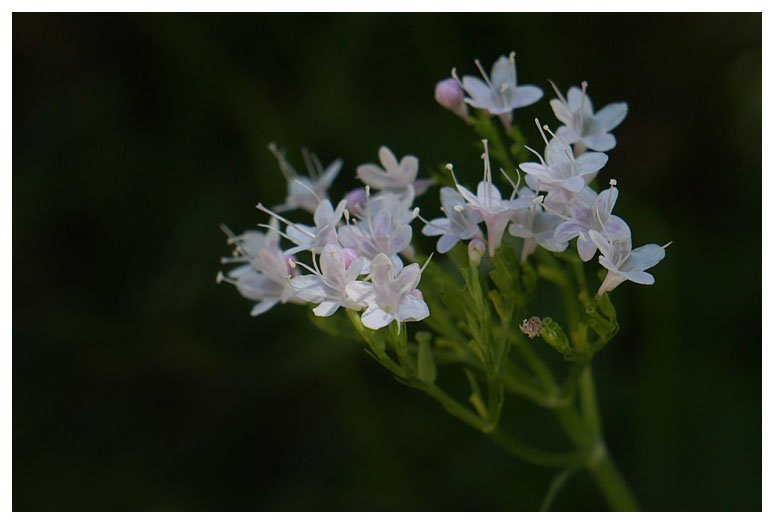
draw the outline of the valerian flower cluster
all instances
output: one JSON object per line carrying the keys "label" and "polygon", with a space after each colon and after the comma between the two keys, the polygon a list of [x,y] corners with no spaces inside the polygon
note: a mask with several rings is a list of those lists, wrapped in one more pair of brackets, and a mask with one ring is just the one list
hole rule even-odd
{"label": "valerian flower cluster", "polygon": [[[483,142],[483,176],[474,193],[457,181],[452,163],[447,165],[453,185],[440,188],[441,217],[425,221],[413,201],[430,187],[432,179],[418,179],[419,159],[411,154],[399,159],[386,145],[378,148],[379,163],[361,164],[354,172],[364,186],[351,191],[335,205],[327,193],[344,164],[339,158],[325,168],[315,155],[303,150],[307,173],[301,176],[274,143],[269,146],[288,185],[285,202],[272,208],[257,205],[270,219],[260,225],[265,231],[247,231],[237,236],[226,230],[235,253],[222,262],[241,264],[217,279],[232,283],[243,296],[257,302],[250,315],[260,315],[279,303],[315,303],[314,315],[331,316],[340,308],[362,311],[361,319],[366,328],[379,329],[394,321],[399,323],[424,320],[430,313],[418,286],[424,269],[413,260],[413,222],[423,220],[422,235],[438,237],[436,248],[441,255],[451,251],[457,243],[466,242],[471,262],[477,267],[484,252],[493,257],[507,235],[522,239],[521,258],[524,262],[539,247],[556,253],[568,250],[573,239],[580,259],[588,262],[599,252],[598,263],[608,272],[598,290],[600,296],[627,280],[641,284],[653,284],[654,277],[646,272],[665,256],[665,247],[649,244],[633,249],[631,228],[613,210],[619,195],[616,179],[610,179],[607,189],[598,192],[593,188],[617,140],[611,132],[627,116],[627,103],[612,103],[595,112],[584,81],[579,87],[572,86],[564,96],[552,82],[556,96],[549,103],[561,125],[554,131],[535,120],[544,142],[542,153],[526,146],[536,161],[520,163],[514,173],[499,170],[510,186],[506,197],[495,183],[487,138]],[[483,80],[473,76],[454,76],[436,84],[435,100],[469,122],[469,107],[497,117],[510,130],[513,111],[536,103],[544,94],[536,85],[518,85],[514,52],[495,61],[489,77],[477,59],[476,63]],[[312,224],[294,223],[279,214],[298,209],[312,213]],[[308,263],[296,258],[306,253]]]}
{"label": "valerian flower cluster", "polygon": [[[553,128],[534,119],[543,146],[529,148],[514,116],[543,98],[542,88],[517,82],[516,54],[498,57],[489,74],[475,61],[481,76],[458,76],[456,70],[434,88],[436,101],[462,119],[481,139],[482,176],[474,189],[468,182],[480,176],[459,171],[450,163],[426,170],[431,177],[419,179],[420,161],[414,154],[396,155],[388,146],[379,147],[376,162],[362,164],[348,171],[362,185],[335,199],[330,188],[345,164],[338,159],[325,166],[314,154],[302,149],[305,169],[301,175],[275,144],[268,145],[287,184],[287,197],[275,207],[259,203],[259,229],[236,235],[224,226],[233,253],[221,262],[237,266],[218,274],[217,281],[232,283],[243,297],[255,302],[250,314],[261,315],[280,303],[309,303],[316,325],[332,334],[363,339],[371,356],[404,383],[433,397],[453,416],[484,433],[517,458],[561,470],[543,504],[547,508],[562,482],[579,469],[589,469],[613,510],[635,510],[637,505],[607,452],[599,422],[591,368],[592,359],[620,329],[609,293],[625,281],[653,285],[650,269],[665,257],[665,246],[650,243],[634,249],[631,226],[613,211],[620,194],[616,179],[602,176],[616,142],[613,132],[629,112],[626,102],[611,103],[595,111],[585,81],[563,93],[550,81],[556,96],[549,103],[559,123]],[[555,411],[574,450],[558,453],[525,444],[498,426],[507,394],[522,397],[544,408]],[[437,381],[436,364],[459,365],[471,389],[464,401],[444,390],[444,381]],[[422,215],[416,200],[435,183],[444,184],[438,190],[441,216]],[[538,288],[539,280],[549,281],[566,306],[560,321],[540,313],[540,308],[556,308],[557,301],[535,301],[552,288]],[[560,381],[555,368],[544,362],[547,344],[571,364]],[[596,267],[600,283],[595,296],[588,292],[586,262]],[[421,322],[422,330],[406,330],[406,322]],[[423,248],[435,243],[435,257],[425,256]],[[305,212],[312,216],[298,222],[292,219]],[[435,190],[423,199],[434,199]]]}

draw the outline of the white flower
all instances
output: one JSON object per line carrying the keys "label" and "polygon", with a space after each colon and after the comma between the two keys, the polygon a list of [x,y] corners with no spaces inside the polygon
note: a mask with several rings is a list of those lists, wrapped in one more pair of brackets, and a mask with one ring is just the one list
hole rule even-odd
{"label": "white flower", "polygon": [[611,187],[597,195],[591,189],[587,188],[569,201],[566,210],[567,215],[562,223],[557,225],[554,235],[559,241],[569,241],[578,236],[577,245],[578,254],[583,261],[589,261],[598,249],[590,237],[590,231],[596,231],[604,234],[613,241],[623,241],[631,237],[630,228],[624,220],[617,216],[612,215],[612,210],[618,197],[618,190],[612,181]]}
{"label": "white flower", "polygon": [[[604,153],[594,152],[587,152],[576,157],[567,142],[556,136],[549,141],[544,137],[546,144],[544,157],[534,150],[530,149],[539,159],[541,163],[531,162],[521,163],[519,167],[527,173],[525,179],[527,184],[536,191],[546,191],[550,193],[548,200],[568,201],[576,193],[581,192],[586,185],[606,163],[609,158]],[[539,123],[539,130],[543,131]]]}
{"label": "white flower", "polygon": [[364,326],[376,330],[385,326],[395,320],[400,327],[401,322],[422,320],[429,315],[428,307],[422,298],[422,294],[417,289],[421,276],[422,270],[418,264],[414,263],[405,267],[396,275],[392,262],[385,254],[378,254],[371,263],[370,282],[362,281],[349,282],[346,287],[346,292],[350,299],[357,303],[367,307],[361,318]]}
{"label": "white flower", "polygon": [[328,198],[327,192],[342,167],[342,159],[337,159],[324,169],[318,158],[313,154],[308,153],[306,149],[301,150],[310,176],[299,175],[286,159],[284,153],[278,150],[274,143],[270,143],[268,147],[278,160],[280,169],[286,179],[288,195],[284,204],[274,207],[278,211],[287,211],[297,209],[302,209],[311,213],[314,212],[319,202]]}
{"label": "white flower", "polygon": [[563,219],[542,210],[541,204],[535,203],[536,195],[530,188],[524,187],[519,193],[520,199],[531,201],[528,207],[516,211],[512,217],[508,232],[513,236],[525,239],[524,240],[521,256],[522,261],[527,261],[527,256],[534,252],[538,245],[552,252],[562,252],[567,248],[568,242],[564,240],[558,240],[555,236],[555,229]]}
{"label": "white flower", "polygon": [[[333,244],[327,244],[320,255],[320,268],[311,269],[314,274],[294,277],[290,281],[290,285],[295,291],[297,297],[306,301],[319,304],[313,311],[317,316],[326,317],[332,315],[342,306],[349,309],[360,310],[361,306],[350,299],[347,295],[345,289],[348,284],[356,280],[361,271],[363,264],[362,259],[354,259],[345,249]],[[316,262],[313,254],[313,264]]]}
{"label": "white flower", "polygon": [[628,113],[628,103],[621,102],[608,104],[595,114],[591,100],[586,93],[587,82],[582,82],[581,89],[574,86],[569,89],[566,100],[554,84],[552,85],[559,98],[550,100],[550,104],[557,118],[565,124],[557,130],[557,135],[571,144],[581,143],[587,148],[598,151],[607,151],[615,147],[616,139],[610,132],[622,122]]}
{"label": "white flower", "polygon": [[259,203],[257,208],[286,224],[286,232],[284,236],[298,246],[285,251],[286,254],[294,254],[308,250],[316,254],[320,254],[326,244],[337,244],[337,226],[343,215],[347,203],[343,200],[339,202],[335,210],[329,199],[320,201],[315,209],[313,217],[315,226],[293,223]]}
{"label": "white flower", "polygon": [[481,232],[477,224],[483,220],[480,213],[475,209],[465,206],[465,200],[458,191],[450,187],[443,187],[440,191],[440,198],[442,205],[442,210],[447,218],[436,218],[427,223],[422,229],[422,233],[427,236],[441,235],[437,243],[437,250],[441,253],[448,253],[459,241],[471,239],[475,237],[481,237]]}
{"label": "white flower", "polygon": [[514,109],[530,105],[538,101],[543,95],[543,91],[536,86],[530,85],[518,86],[515,59],[514,51],[508,57],[501,55],[491,69],[491,77],[487,76],[478,59],[475,62],[485,82],[474,76],[464,76],[461,84],[470,97],[465,100],[470,106],[486,110],[495,115],[499,115],[507,127],[510,125],[511,113]]}
{"label": "white flower", "polygon": [[282,252],[279,245],[279,236],[276,218],[270,222],[271,229],[264,235],[259,232],[248,232],[240,236],[233,236],[229,231],[230,243],[235,245],[237,255],[233,258],[224,259],[223,262],[248,262],[228,272],[226,277],[220,271],[217,277],[217,282],[228,282],[236,286],[242,296],[258,302],[251,311],[251,316],[257,316],[267,311],[279,302],[300,302],[295,296],[294,290],[287,283],[293,272],[293,257]]}
{"label": "white flower", "polygon": [[[372,200],[367,189],[366,210],[351,223],[339,228],[339,242],[344,247],[353,249],[361,256],[368,259],[363,271],[370,271],[369,266],[371,260],[381,253],[389,256],[398,270],[403,265],[397,254],[409,247],[412,237],[412,228],[409,223],[413,220],[414,215],[406,206],[407,201],[388,193],[382,194]],[[411,201],[412,195],[406,197]]]}
{"label": "white flower", "polygon": [[[495,252],[502,242],[502,238],[509,221],[516,210],[529,206],[530,200],[514,199],[516,192],[516,185],[512,196],[508,199],[503,199],[498,189],[492,182],[492,178],[487,140],[483,140],[485,151],[483,156],[484,162],[484,180],[478,184],[476,196],[455,180],[456,186],[461,195],[467,202],[467,206],[480,213],[482,218],[486,225],[488,237],[488,246],[490,257],[494,256]],[[452,172],[452,165],[448,163],[447,167]]]}
{"label": "white flower", "polygon": [[413,190],[415,196],[423,193],[432,182],[430,179],[416,180],[419,164],[417,157],[410,155],[404,156],[399,163],[396,157],[386,145],[379,148],[378,154],[382,168],[375,163],[362,164],[357,167],[357,177],[367,185],[375,189],[402,193]]}
{"label": "white flower", "polygon": [[654,276],[644,271],[654,266],[665,257],[665,249],[670,243],[664,246],[653,244],[642,246],[633,250],[630,237],[623,241],[609,240],[597,231],[591,230],[590,237],[602,254],[599,258],[600,264],[609,271],[598,291],[598,296],[614,289],[620,284],[627,280],[640,284],[650,285],[655,282]]}

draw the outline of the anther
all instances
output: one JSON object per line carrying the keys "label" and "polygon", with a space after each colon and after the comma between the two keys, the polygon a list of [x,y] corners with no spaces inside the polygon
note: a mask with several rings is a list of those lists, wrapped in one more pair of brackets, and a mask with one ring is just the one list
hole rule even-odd
{"label": "anther", "polygon": [[458,204],[459,205],[455,205],[453,209],[458,212],[463,212],[465,208],[462,205]]}
{"label": "anther", "polygon": [[617,180],[612,178],[611,180],[610,178],[609,184],[611,187],[616,186],[617,186]]}
{"label": "anther", "polygon": [[512,51],[509,55],[509,59],[513,64],[515,61],[516,52]]}
{"label": "anther", "polygon": [[503,93],[507,91],[508,87],[509,87],[507,83],[503,83],[500,88],[500,92]]}
{"label": "anther", "polygon": [[412,214],[412,218],[415,219],[419,216],[420,212],[420,208],[419,207],[415,207]]}

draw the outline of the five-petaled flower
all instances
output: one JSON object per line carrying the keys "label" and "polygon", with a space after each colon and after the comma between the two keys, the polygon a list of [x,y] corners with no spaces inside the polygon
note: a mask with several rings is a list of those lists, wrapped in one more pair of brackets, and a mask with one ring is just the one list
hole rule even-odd
{"label": "five-petaled flower", "polygon": [[422,270],[416,262],[405,267],[396,275],[391,261],[385,254],[378,254],[371,263],[370,282],[364,281],[356,281],[348,283],[345,290],[350,299],[366,308],[361,317],[364,326],[373,329],[379,329],[395,321],[400,326],[401,322],[422,320],[429,315],[429,309],[417,287],[421,277]]}
{"label": "five-petaled flower", "polygon": [[587,83],[583,81],[581,89],[575,86],[570,88],[565,99],[556,86],[552,85],[558,97],[549,102],[556,116],[564,125],[557,129],[557,134],[570,144],[581,144],[586,148],[598,151],[608,151],[616,146],[616,138],[609,132],[620,124],[628,114],[628,103],[621,102],[608,104],[595,113],[592,102],[586,92]]}
{"label": "five-petaled flower", "polygon": [[465,100],[470,106],[486,110],[491,114],[499,116],[507,128],[511,125],[512,110],[531,105],[538,101],[543,95],[543,91],[539,87],[532,85],[517,85],[517,75],[514,51],[508,57],[501,55],[493,66],[489,78],[478,59],[475,62],[484,80],[468,75],[463,77],[462,86],[469,95]]}

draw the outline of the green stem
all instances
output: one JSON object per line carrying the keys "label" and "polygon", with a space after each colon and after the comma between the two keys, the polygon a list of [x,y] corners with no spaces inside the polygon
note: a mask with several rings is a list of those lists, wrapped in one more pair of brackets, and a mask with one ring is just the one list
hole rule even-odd
{"label": "green stem", "polygon": [[589,470],[612,511],[637,511],[638,507],[635,499],[626,482],[612,460],[604,443],[602,435],[599,411],[595,395],[593,378],[590,366],[588,364],[581,373],[579,382],[582,416],[572,407],[563,407],[555,410],[563,428],[578,450],[584,454],[587,459],[586,466]]}
{"label": "green stem", "polygon": [[583,457],[577,453],[562,453],[548,452],[536,449],[521,442],[498,429],[488,434],[491,439],[512,455],[527,462],[547,467],[557,467],[564,468],[576,466],[583,463]]}
{"label": "green stem", "polygon": [[635,499],[626,482],[610,457],[604,445],[601,444],[599,453],[594,461],[588,465],[589,470],[597,483],[607,502],[611,510],[619,512],[624,511],[638,511],[639,508]]}
{"label": "green stem", "polygon": [[602,438],[602,427],[601,420],[597,404],[594,381],[592,374],[591,363],[585,367],[580,376],[579,383],[580,400],[583,417],[587,426],[598,439]]}
{"label": "green stem", "polygon": [[527,462],[546,467],[565,468],[583,465],[584,456],[576,452],[562,453],[543,451],[526,444],[507,434],[499,428],[494,429],[472,411],[461,404],[442,390],[434,385],[425,384],[419,388],[441,403],[448,412],[465,423],[486,434],[496,443],[512,455]]}

